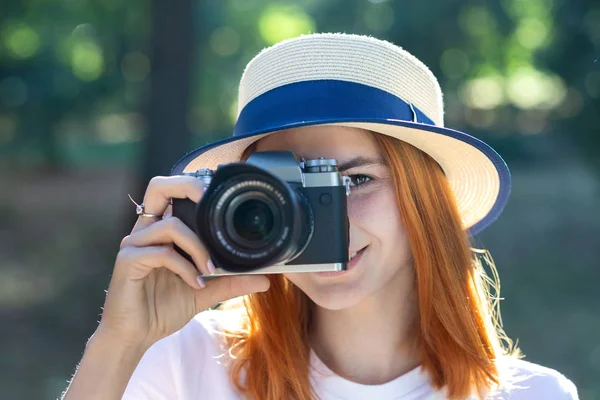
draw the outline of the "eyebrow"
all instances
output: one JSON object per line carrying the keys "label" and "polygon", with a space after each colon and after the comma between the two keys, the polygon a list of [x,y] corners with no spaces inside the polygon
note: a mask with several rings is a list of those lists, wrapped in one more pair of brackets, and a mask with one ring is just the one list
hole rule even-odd
{"label": "eyebrow", "polygon": [[358,156],[338,164],[338,170],[341,172],[357,167],[368,165],[385,165],[384,161],[379,158],[375,158]]}

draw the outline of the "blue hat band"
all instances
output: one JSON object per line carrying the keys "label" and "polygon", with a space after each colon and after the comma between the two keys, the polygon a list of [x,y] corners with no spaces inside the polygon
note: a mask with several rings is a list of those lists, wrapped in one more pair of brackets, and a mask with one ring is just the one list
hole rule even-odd
{"label": "blue hat band", "polygon": [[258,132],[282,129],[289,125],[305,124],[311,121],[328,122],[371,120],[375,119],[388,120],[398,120],[435,125],[433,121],[413,105],[384,90],[357,83],[337,80],[316,80],[298,82],[282,86],[268,91],[249,102],[243,109],[239,116],[235,126],[233,136],[245,135],[252,132]]}

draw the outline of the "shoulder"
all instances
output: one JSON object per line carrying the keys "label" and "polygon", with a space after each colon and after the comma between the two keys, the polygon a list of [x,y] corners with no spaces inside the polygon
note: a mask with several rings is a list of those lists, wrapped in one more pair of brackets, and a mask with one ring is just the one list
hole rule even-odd
{"label": "shoulder", "polygon": [[222,358],[229,354],[229,349],[226,342],[226,338],[227,332],[234,332],[238,330],[240,326],[241,314],[236,310],[207,310],[195,316],[183,329],[173,335],[173,339],[178,341],[180,351],[188,357],[192,357],[198,354],[207,355],[211,358]]}
{"label": "shoulder", "polygon": [[175,354],[179,365],[189,369],[212,368],[216,364],[226,364],[225,356],[230,353],[226,343],[226,334],[227,330],[233,331],[235,326],[239,325],[238,313],[234,311],[206,310],[193,318],[180,330],[156,344],[156,352],[162,352],[161,348]]}
{"label": "shoulder", "polygon": [[149,348],[144,357],[147,359],[166,361],[172,362],[178,364],[185,363],[187,358],[191,358],[195,359],[196,363],[208,355],[214,355],[218,353],[222,350],[221,329],[223,316],[221,311],[208,310],[199,314],[192,319],[180,330],[162,339]]}
{"label": "shoulder", "polygon": [[556,370],[537,364],[522,360],[510,358],[505,358],[499,362],[499,366],[503,379],[503,386],[489,398],[493,399],[520,400],[530,399],[565,400],[578,400],[578,395],[577,390],[572,381]]}
{"label": "shoulder", "polygon": [[157,342],[147,350],[133,374],[123,399],[166,399],[184,397],[220,396],[225,399],[234,398],[228,380],[227,359],[228,351],[226,347],[223,332],[231,316],[226,311],[208,310],[199,314],[190,321],[180,330],[168,336]]}

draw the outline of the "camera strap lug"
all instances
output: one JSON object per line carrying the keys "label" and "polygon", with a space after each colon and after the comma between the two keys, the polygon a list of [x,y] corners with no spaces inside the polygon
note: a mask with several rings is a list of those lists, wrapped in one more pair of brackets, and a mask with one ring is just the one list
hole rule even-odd
{"label": "camera strap lug", "polygon": [[346,190],[346,196],[350,196],[351,192],[350,183],[351,185],[351,178],[347,176],[342,176],[342,180]]}

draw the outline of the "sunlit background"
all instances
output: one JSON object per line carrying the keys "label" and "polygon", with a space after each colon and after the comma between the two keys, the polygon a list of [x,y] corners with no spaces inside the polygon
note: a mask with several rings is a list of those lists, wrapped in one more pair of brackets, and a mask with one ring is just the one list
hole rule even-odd
{"label": "sunlit background", "polygon": [[600,3],[596,0],[502,0],[497,2],[432,0],[413,2],[385,0],[298,0],[294,1],[228,0],[211,1],[17,0],[0,4],[0,391],[0,397],[14,399],[56,398],[63,390],[97,322],[119,242],[128,231],[135,215],[127,193],[139,199],[150,176],[168,174],[171,164],[193,147],[230,135],[236,112],[236,89],[245,64],[265,46],[307,32],[339,32],[369,34],[399,44],[425,62],[439,79],[445,93],[445,124],[481,138],[497,149],[511,167],[514,183],[511,198],[501,218],[477,238],[478,244],[492,251],[502,279],[504,328],[516,340],[529,360],[560,370],[577,384],[582,399],[600,399]]}

